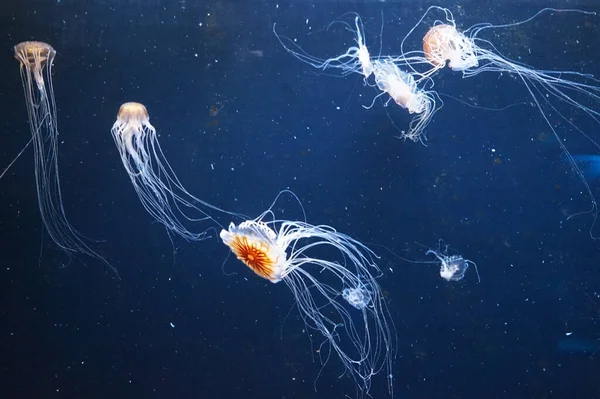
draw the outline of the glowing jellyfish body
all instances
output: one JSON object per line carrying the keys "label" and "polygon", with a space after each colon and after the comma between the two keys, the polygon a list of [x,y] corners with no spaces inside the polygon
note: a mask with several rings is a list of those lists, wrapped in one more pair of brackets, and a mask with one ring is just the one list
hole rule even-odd
{"label": "glowing jellyfish body", "polygon": [[373,61],[373,72],[377,86],[382,92],[382,94],[387,93],[390,98],[386,104],[391,100],[409,112],[416,115],[411,122],[408,131],[402,133],[402,137],[415,141],[419,141],[423,142],[425,138],[424,132],[431,120],[435,112],[439,109],[439,105],[436,101],[437,96],[435,92],[429,92],[418,88],[414,78],[412,74],[403,71],[390,59],[383,59]]}
{"label": "glowing jellyfish body", "polygon": [[340,70],[342,76],[357,73],[361,74],[365,79],[369,77],[373,71],[370,54],[365,43],[364,30],[361,18],[355,14],[354,24],[355,28],[352,28],[348,23],[339,21],[334,21],[330,26],[334,23],[339,22],[345,25],[348,30],[354,33],[356,46],[352,46],[347,49],[345,53],[328,59],[322,59],[311,55],[306,52],[293,40],[284,36],[280,36],[275,29],[275,23],[273,26],[273,32],[286,51],[301,61],[315,68],[325,70],[331,69]]}
{"label": "glowing jellyfish body", "polygon": [[[410,69],[418,79],[429,78],[446,64],[452,70],[461,72],[464,77],[472,77],[484,72],[506,73],[517,77],[523,84],[547,126],[551,130],[559,145],[583,184],[592,203],[591,213],[595,215],[590,234],[594,238],[592,231],[598,215],[597,201],[583,173],[568,149],[564,139],[559,135],[555,123],[551,122],[548,115],[553,114],[567,125],[582,134],[596,149],[600,150],[600,144],[572,121],[574,117],[565,115],[568,110],[575,111],[577,117],[588,117],[591,124],[600,127],[600,80],[579,72],[538,70],[519,62],[514,61],[500,54],[493,43],[479,37],[484,30],[516,27],[531,21],[543,13],[552,12],[572,12],[587,15],[596,15],[595,13],[572,9],[564,10],[545,8],[526,20],[508,24],[494,25],[487,23],[477,24],[461,32],[457,29],[452,13],[447,9],[432,5],[401,42],[401,56],[393,60]],[[436,21],[423,38],[423,51],[404,51],[404,45],[408,38],[431,11],[442,11],[445,16],[445,21]],[[430,68],[424,71],[420,69],[423,65]]]}
{"label": "glowing jellyfish body", "polygon": [[343,289],[342,293],[342,297],[351,305],[357,309],[361,310],[368,306],[371,302],[371,293],[367,289],[362,286],[358,287],[348,288]]}
{"label": "glowing jellyfish body", "polygon": [[480,279],[476,263],[457,255],[447,255],[447,247],[443,252],[439,244],[437,250],[429,249],[426,253],[426,255],[434,255],[440,262],[440,276],[447,281],[458,281],[463,279],[469,265],[473,265],[475,268],[479,283]]}
{"label": "glowing jellyfish body", "polygon": [[15,58],[20,62],[20,70],[28,116],[28,121],[32,136],[31,141],[33,146],[36,187],[40,215],[46,231],[53,241],[62,249],[72,255],[83,254],[98,259],[115,272],[117,271],[106,260],[87,245],[84,236],[75,229],[67,219],[63,203],[58,166],[58,141],[57,114],[52,81],[52,67],[56,52],[51,45],[41,42],[30,41],[20,43],[14,47]]}
{"label": "glowing jellyfish body", "polygon": [[[373,253],[361,243],[327,226],[314,226],[304,222],[290,221],[264,222],[263,218],[271,211],[267,211],[256,219],[245,221],[238,225],[232,223],[227,230],[222,230],[220,236],[222,240],[240,260],[256,274],[274,283],[284,281],[291,291],[302,318],[307,326],[307,331],[318,330],[326,340],[320,345],[321,362],[326,363],[332,350],[337,354],[349,375],[353,377],[360,397],[368,396],[372,377],[385,369],[390,391],[392,390],[392,376],[391,372],[395,339],[394,328],[379,286],[373,273],[380,274],[378,267],[372,261]],[[329,247],[340,259],[327,260],[310,256],[311,250],[318,247],[323,250]],[[328,344],[329,352],[323,350]],[[344,299],[348,304],[343,303],[338,299]]]}
{"label": "glowing jellyfish body", "polygon": [[457,31],[454,25],[441,24],[433,27],[429,30],[423,39],[423,46],[425,55],[428,61],[437,68],[443,68],[447,63],[449,68],[455,71],[464,71],[470,68],[477,67],[479,63],[475,54],[474,45],[472,41],[461,33]]}
{"label": "glowing jellyfish body", "polygon": [[[116,121],[112,127],[111,132],[126,171],[143,206],[150,215],[169,230],[188,240],[197,241],[209,238],[207,234],[212,227],[201,229],[197,232],[190,231],[183,223],[187,222],[215,222],[209,212],[216,211],[238,216],[233,213],[225,211],[194,196],[187,191],[178,178],[167,160],[161,148],[155,128],[151,125],[146,107],[140,103],[128,102],[121,105]],[[195,212],[192,216],[186,212]]]}

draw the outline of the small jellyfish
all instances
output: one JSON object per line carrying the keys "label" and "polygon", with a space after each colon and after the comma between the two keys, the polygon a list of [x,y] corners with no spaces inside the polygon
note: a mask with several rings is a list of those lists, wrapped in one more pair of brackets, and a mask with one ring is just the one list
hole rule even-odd
{"label": "small jellyfish", "polygon": [[362,310],[371,303],[371,293],[362,285],[355,288],[347,288],[343,289],[342,293],[342,297],[351,305],[357,309]]}
{"label": "small jellyfish", "polygon": [[[324,338],[319,351],[324,366],[332,354],[337,354],[347,374],[354,379],[360,397],[368,397],[373,376],[384,370],[388,379],[388,389],[392,392],[392,360],[394,356],[395,329],[376,278],[382,273],[374,262],[374,253],[363,244],[329,226],[323,225],[314,226],[305,222],[275,219],[272,210],[274,204],[256,219],[245,221],[237,225],[232,223],[219,234],[223,242],[239,260],[257,275],[274,283],[282,281],[289,287],[307,329],[319,331]],[[354,317],[352,310],[358,310],[359,317]],[[339,300],[344,299],[352,308]]]}
{"label": "small jellyfish", "polygon": [[[244,217],[234,213],[226,211],[208,203],[194,196],[184,187],[166,158],[158,140],[158,136],[154,126],[150,123],[149,115],[145,106],[139,103],[128,102],[121,105],[111,132],[126,171],[143,206],[150,215],[169,230],[190,241],[198,241],[209,238],[208,231],[220,225],[212,216],[215,211],[238,217]],[[209,223],[210,227],[202,227],[197,231],[191,231],[183,224],[187,222],[204,224]]]}
{"label": "small jellyfish", "polygon": [[401,133],[401,137],[409,140],[424,142],[425,138],[424,131],[431,121],[435,112],[441,108],[442,102],[435,91],[426,91],[418,87],[412,74],[403,71],[390,58],[386,59],[376,60],[373,63],[373,72],[377,86],[383,92],[376,96],[373,102],[367,109],[373,106],[375,99],[384,94],[388,94],[390,98],[385,104],[386,106],[392,100],[398,105],[405,109],[411,114],[416,114],[410,124],[408,131]]}
{"label": "small jellyfish", "polygon": [[449,246],[445,246],[444,250],[441,250],[441,241],[436,250],[430,249],[424,254],[428,255],[433,254],[440,262],[440,276],[447,281],[459,281],[463,278],[469,266],[470,265],[474,265],[478,279],[480,283],[480,277],[476,263],[464,258],[459,255],[448,255],[447,251]]}
{"label": "small jellyfish", "polygon": [[448,67],[455,71],[464,71],[470,68],[478,67],[479,63],[475,51],[475,46],[473,42],[462,33],[457,30],[454,24],[440,24],[432,27],[427,33],[423,39],[423,50],[428,61],[436,68],[444,68],[448,63]]}
{"label": "small jellyfish", "polygon": [[[52,67],[56,52],[52,46],[42,42],[29,41],[20,43],[14,47],[15,58],[19,61],[21,77],[27,109],[29,125],[32,137],[30,141],[33,146],[36,188],[40,215],[46,231],[56,245],[70,255],[83,254],[98,259],[116,273],[116,269],[103,257],[89,247],[84,236],[71,225],[66,216],[59,175],[58,162],[59,157],[58,152],[59,147],[57,123],[58,119],[52,81]],[[27,145],[19,154],[23,152]]]}

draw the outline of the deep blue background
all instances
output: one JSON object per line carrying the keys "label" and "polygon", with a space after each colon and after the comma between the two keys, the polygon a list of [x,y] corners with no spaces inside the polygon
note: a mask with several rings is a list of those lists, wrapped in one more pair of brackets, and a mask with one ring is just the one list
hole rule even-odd
{"label": "deep blue background", "polygon": [[[398,398],[600,398],[600,355],[570,350],[579,346],[559,345],[569,331],[571,343],[598,343],[600,336],[599,244],[589,238],[590,215],[566,221],[568,213],[586,210],[590,202],[536,109],[525,105],[498,112],[478,110],[449,99],[428,128],[428,147],[400,140],[381,103],[365,111],[376,92],[362,85],[359,76],[340,78],[320,75],[282,50],[271,31],[274,21],[282,34],[296,39],[311,53],[326,58],[345,51],[353,36],[339,27],[328,32],[318,30],[346,11],[362,15],[369,47],[378,49],[382,10],[384,16],[383,53],[398,53],[400,40],[430,2],[236,1],[140,1],[10,0],[0,4],[0,141],[0,160],[6,165],[30,138],[17,63],[11,47],[23,40],[42,40],[55,46],[54,86],[59,115],[61,176],[68,219],[88,236],[101,240],[93,246],[119,269],[121,281],[92,260],[72,262],[42,238],[29,149],[0,182],[0,364],[3,397],[122,398],[338,398],[355,393],[349,379],[339,378],[340,365],[332,360],[312,390],[320,365],[312,360],[310,343],[295,310],[285,319],[293,302],[287,287],[260,280],[227,255],[227,249],[217,239],[193,244],[175,240],[175,251],[164,229],[144,212],[123,169],[109,131],[119,107],[125,100],[145,103],[167,156],[188,189],[209,203],[254,216],[266,209],[280,189],[290,188],[301,198],[311,223],[331,225],[371,245],[380,254],[385,276],[381,281],[397,329],[399,346],[395,367],[395,393]],[[600,17],[545,15],[523,27],[486,35],[507,55],[539,68],[583,71],[600,76]],[[529,100],[523,87],[509,77],[491,74],[465,80],[445,70],[436,77],[437,90],[492,109]],[[500,23],[527,18],[548,3],[473,1],[450,5],[461,28],[485,21]],[[440,238],[479,266],[481,285],[471,270],[460,283],[442,281],[436,265],[403,262],[379,245],[415,261],[429,260],[420,244],[433,247]],[[555,117],[558,130],[574,153],[590,153],[587,141]],[[301,218],[298,206],[284,201],[277,210],[282,218]],[[600,128],[573,112],[574,121],[598,140]],[[373,379],[373,397],[387,397],[384,375]],[[406,126],[410,120],[402,109],[387,108],[396,125]],[[594,9],[594,2],[562,2],[562,6]],[[209,115],[210,107],[226,103],[216,118]],[[591,182],[595,195],[600,195],[597,181]],[[261,49],[263,58],[248,52]]]}

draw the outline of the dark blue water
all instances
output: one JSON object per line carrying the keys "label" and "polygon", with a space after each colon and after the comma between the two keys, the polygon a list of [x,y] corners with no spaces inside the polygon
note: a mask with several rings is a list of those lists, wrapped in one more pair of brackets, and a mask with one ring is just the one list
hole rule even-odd
{"label": "dark blue water", "polygon": [[[0,182],[0,294],[0,362],[5,398],[339,398],[354,394],[353,385],[335,358],[319,375],[320,365],[295,309],[288,288],[256,277],[232,257],[217,239],[192,244],[173,239],[142,209],[109,134],[120,104],[129,100],[146,104],[167,157],[187,188],[205,201],[255,217],[267,208],[279,190],[289,188],[299,196],[312,224],[328,224],[369,244],[381,255],[380,266],[387,273],[380,282],[397,329],[399,345],[394,374],[396,398],[600,398],[600,355],[593,352],[600,341],[599,243],[588,236],[593,219],[589,214],[566,221],[568,214],[589,209],[589,199],[537,109],[524,105],[497,112],[471,108],[449,98],[427,130],[427,146],[399,140],[393,123],[406,127],[410,120],[404,110],[380,105],[364,110],[376,93],[356,76],[336,78],[319,74],[284,51],[271,32],[275,21],[280,32],[299,41],[309,53],[328,58],[351,46],[352,34],[342,30],[318,31],[334,19],[350,10],[362,15],[369,47],[379,49],[382,11],[384,19],[382,54],[395,53],[406,31],[422,14],[430,2],[238,1],[122,1],[7,1],[0,4],[1,137],[0,160],[7,165],[30,137],[17,62],[12,57],[12,46],[27,39],[49,42],[57,51],[53,74],[60,133],[60,167],[65,207],[70,221],[95,242],[93,246],[119,270],[121,281],[94,259],[70,260],[45,237],[38,213],[30,151],[25,153]],[[573,70],[600,75],[600,17],[566,14],[542,17],[523,27],[487,36],[508,56],[542,69]],[[436,90],[484,107],[497,108],[530,100],[521,83],[492,73],[467,80],[444,70],[436,78]],[[487,21],[499,23],[523,19],[549,4],[519,1],[508,4],[481,1],[450,4],[460,27]],[[423,253],[441,239],[478,265],[481,284],[471,269],[459,283],[441,280],[438,265],[403,262],[381,246],[415,261],[432,260]],[[590,154],[590,143],[556,115],[551,120],[574,154]],[[276,205],[281,217],[298,220],[302,212],[292,200]],[[598,140],[600,127],[572,111],[572,121]],[[384,375],[373,378],[372,397],[388,398]],[[562,1],[561,6],[600,11],[598,3]],[[599,181],[589,180],[593,193],[600,196]],[[215,117],[210,108],[225,105]]]}

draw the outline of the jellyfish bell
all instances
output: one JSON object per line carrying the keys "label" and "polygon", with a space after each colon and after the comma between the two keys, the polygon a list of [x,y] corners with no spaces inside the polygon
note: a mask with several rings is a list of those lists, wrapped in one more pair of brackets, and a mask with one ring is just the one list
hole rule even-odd
{"label": "jellyfish bell", "polygon": [[250,220],[240,223],[238,227],[233,223],[230,224],[228,230],[222,230],[219,235],[224,244],[228,246],[235,255],[241,261],[256,274],[274,283],[281,281],[287,256],[285,250],[276,244],[277,235],[267,224],[261,221]]}
{"label": "jellyfish bell", "polygon": [[371,303],[371,294],[365,287],[359,286],[360,287],[345,288],[342,292],[342,296],[348,303],[354,307],[359,310],[363,309]]}
{"label": "jellyfish bell", "polygon": [[425,56],[430,63],[437,67],[444,67],[449,59],[448,55],[445,50],[449,43],[443,43],[442,38],[448,36],[439,32],[445,30],[456,30],[453,26],[443,24],[431,28],[423,38],[423,49]]}
{"label": "jellyfish bell", "polygon": [[134,125],[134,129],[127,129],[133,131],[140,131],[145,124],[149,124],[149,115],[146,107],[142,104],[135,102],[126,102],[121,105],[118,112],[118,123],[123,126],[130,124]]}
{"label": "jellyfish bell", "polygon": [[49,60],[52,62],[52,60],[56,54],[56,52],[52,46],[46,43],[37,41],[25,41],[14,46],[15,56],[19,59],[21,59],[33,66],[42,64]]}
{"label": "jellyfish bell", "polygon": [[[291,291],[307,331],[319,330],[324,340],[318,350],[324,367],[333,352],[338,356],[347,374],[353,378],[360,397],[369,396],[372,377],[385,369],[388,381],[388,388],[392,393],[392,362],[395,352],[395,330],[377,280],[381,272],[373,261],[374,255],[366,246],[329,226],[322,225],[314,226],[302,221],[274,220],[265,222],[266,215],[272,215],[271,208],[255,219],[245,221],[237,225],[231,223],[228,228],[221,231],[220,238],[236,257],[257,275],[274,283],[283,281]],[[328,247],[332,259],[323,259]],[[319,258],[311,251],[319,247]]]}
{"label": "jellyfish bell", "polygon": [[444,24],[432,26],[423,38],[423,51],[426,58],[435,68],[443,68],[447,63],[449,68],[455,71],[461,71],[478,66],[478,61],[475,55],[473,42],[463,34],[457,30],[454,25]]}

